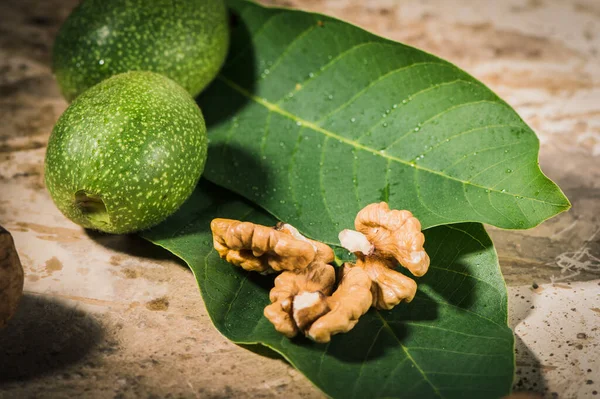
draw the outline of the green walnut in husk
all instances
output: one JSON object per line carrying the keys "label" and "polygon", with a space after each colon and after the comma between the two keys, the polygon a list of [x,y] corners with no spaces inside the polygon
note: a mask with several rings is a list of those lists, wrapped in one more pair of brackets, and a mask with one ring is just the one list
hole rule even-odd
{"label": "green walnut in husk", "polygon": [[57,122],[49,141],[45,162],[45,178],[47,187],[56,205],[67,217],[84,227],[112,233],[127,233],[148,228],[160,222],[179,208],[192,192],[202,173],[207,155],[207,135],[202,113],[191,96],[175,82],[161,75],[150,72],[129,72],[112,77],[87,90],[70,105]]}
{"label": "green walnut in husk", "polygon": [[71,14],[63,24],[55,41],[53,52],[53,70],[65,98],[71,101],[88,88],[113,75],[133,70],[152,71],[163,74],[176,81],[193,96],[197,95],[217,74],[225,59],[229,41],[227,11],[223,0],[84,0]]}

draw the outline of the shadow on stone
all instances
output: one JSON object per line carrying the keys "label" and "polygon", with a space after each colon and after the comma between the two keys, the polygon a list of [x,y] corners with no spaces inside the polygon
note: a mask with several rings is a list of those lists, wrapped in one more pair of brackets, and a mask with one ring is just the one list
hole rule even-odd
{"label": "shadow on stone", "polygon": [[92,317],[80,310],[46,297],[25,294],[22,298],[16,314],[4,329],[0,330],[0,384],[15,381],[29,380],[54,371],[65,368],[81,360],[95,347],[101,342],[104,334],[101,325]]}
{"label": "shadow on stone", "polygon": [[513,392],[531,392],[545,395],[548,389],[547,384],[542,374],[542,365],[537,357],[520,337],[516,331],[519,324],[528,317],[532,310],[532,289],[528,288],[521,289],[520,288],[509,290],[510,299],[509,314],[509,327],[514,331],[515,345],[516,372],[513,384]]}
{"label": "shadow on stone", "polygon": [[521,339],[516,333],[515,336],[515,342],[516,364],[517,368],[515,378],[513,384],[513,390],[515,393],[520,392],[539,393],[538,394],[546,395],[548,390],[547,383],[541,372],[542,370],[542,366],[539,360],[536,356]]}
{"label": "shadow on stone", "polygon": [[181,266],[187,269],[187,265],[181,259],[170,252],[162,248],[157,246],[135,234],[116,235],[85,229],[86,235],[99,244],[114,251],[136,257],[154,261],[173,261],[177,263]]}

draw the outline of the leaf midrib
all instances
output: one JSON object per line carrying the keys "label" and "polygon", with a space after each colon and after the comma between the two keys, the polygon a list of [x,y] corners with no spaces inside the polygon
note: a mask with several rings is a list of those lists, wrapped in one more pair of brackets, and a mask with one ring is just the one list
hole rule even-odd
{"label": "leaf midrib", "polygon": [[431,387],[433,391],[438,397],[443,398],[437,387],[430,381],[425,372],[415,360],[409,352],[407,348],[401,341],[390,326],[385,318],[380,314],[379,310],[375,310],[375,312],[382,323],[382,327],[388,331],[396,340],[405,354],[408,359],[410,360],[417,370],[422,376],[424,381]]}
{"label": "leaf midrib", "polygon": [[288,118],[298,123],[303,127],[309,128],[326,136],[348,144],[354,148],[362,150],[385,159],[397,162],[418,170],[437,175],[447,179],[451,180],[483,190],[488,190],[487,193],[493,192],[498,194],[510,196],[516,199],[516,197],[563,208],[565,204],[547,202],[536,198],[511,193],[506,191],[504,192],[496,189],[483,186],[451,176],[445,174],[399,158],[381,152],[350,139],[346,138],[319,126],[314,123],[301,118],[281,108],[277,105],[263,98],[256,96],[236,83],[221,74],[216,77],[231,88],[247,98],[271,111]]}

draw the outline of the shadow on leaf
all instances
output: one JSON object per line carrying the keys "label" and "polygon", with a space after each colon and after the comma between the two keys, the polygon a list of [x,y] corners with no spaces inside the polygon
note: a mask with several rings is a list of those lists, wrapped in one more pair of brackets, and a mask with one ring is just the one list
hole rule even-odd
{"label": "shadow on leaf", "polygon": [[246,185],[238,187],[228,183],[223,186],[249,199],[256,198],[262,198],[271,193],[271,189],[276,188],[272,186],[273,179],[269,176],[267,167],[259,157],[259,155],[251,152],[248,149],[233,143],[218,143],[210,146],[206,169],[208,178],[211,179],[214,169],[231,176],[235,175],[244,181],[261,181],[261,187],[260,192],[257,187],[253,187],[252,192],[245,192]]}
{"label": "shadow on leaf", "polygon": [[279,360],[287,364],[287,362],[283,356],[279,353],[275,351],[268,347],[261,344],[236,344],[242,348],[248,350],[260,356],[265,357],[270,359]]}
{"label": "shadow on leaf", "polygon": [[[452,274],[449,278],[431,277],[427,279],[424,278],[418,281],[422,289],[430,290],[436,293],[445,301],[449,304],[465,309],[469,309],[474,305],[477,298],[476,285],[476,280],[463,275],[451,272]],[[467,270],[471,266],[467,263],[460,262],[456,262],[451,266],[451,270]],[[429,273],[435,274],[437,270],[433,268]]]}
{"label": "shadow on leaf", "polygon": [[[247,26],[234,10],[229,9],[231,35],[229,53],[220,74],[236,77],[236,83],[252,94],[254,90],[257,74],[252,36]],[[208,129],[230,120],[249,100],[241,96],[233,95],[218,77],[195,99],[201,109]]]}
{"label": "shadow on leaf", "polygon": [[[350,332],[333,336],[330,344],[319,344],[301,336],[295,338],[290,341],[293,345],[301,346],[310,350],[321,352],[326,348],[327,353],[338,360],[349,363],[362,363],[376,360],[384,356],[388,350],[393,350],[403,345],[410,335],[410,330],[406,324],[412,322],[434,321],[438,318],[437,305],[426,294],[420,293],[420,297],[427,298],[431,305],[416,311],[408,304],[400,305],[389,311],[383,310],[370,309]],[[376,344],[364,345],[375,341]]]}
{"label": "shadow on leaf", "polygon": [[[486,276],[482,275],[483,263],[489,261],[481,256],[493,250],[493,245],[482,226],[472,223],[440,226],[426,230],[424,233],[426,237],[425,247],[431,258],[430,269],[426,275],[416,281],[422,291],[428,291],[434,296],[438,296],[437,302],[441,299],[451,305],[467,310],[472,310],[479,305],[477,302],[479,285],[485,281]],[[480,240],[475,240],[473,236],[479,236]]]}

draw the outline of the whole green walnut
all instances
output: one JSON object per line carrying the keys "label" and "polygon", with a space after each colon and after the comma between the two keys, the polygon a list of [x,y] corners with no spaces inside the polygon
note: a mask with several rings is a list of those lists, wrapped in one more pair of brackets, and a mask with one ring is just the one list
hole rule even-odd
{"label": "whole green walnut", "polygon": [[148,228],[159,223],[178,209],[191,194],[203,171],[207,153],[207,135],[202,113],[189,93],[172,80],[156,73],[135,71],[116,75],[103,81],[80,95],[61,116],[54,128],[49,141],[45,161],[45,177],[47,188],[60,211],[73,221],[84,227],[111,233],[127,233]]}
{"label": "whole green walnut", "polygon": [[225,59],[229,42],[227,11],[222,0],[83,0],[62,25],[54,44],[52,64],[55,75],[65,98],[71,101],[88,88],[113,75],[134,70],[158,72],[176,81],[194,97],[214,79]]}

